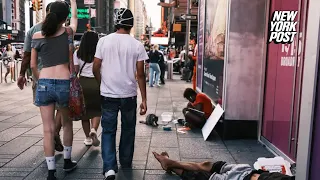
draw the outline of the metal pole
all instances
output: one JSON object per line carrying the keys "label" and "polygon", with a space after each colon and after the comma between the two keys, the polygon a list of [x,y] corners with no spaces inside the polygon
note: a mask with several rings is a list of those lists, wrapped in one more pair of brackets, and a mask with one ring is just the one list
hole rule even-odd
{"label": "metal pole", "polygon": [[[189,51],[189,42],[190,32],[191,20],[186,20],[186,29],[185,44],[186,44],[185,47],[185,60],[187,60]],[[190,15],[191,13],[191,3],[190,1],[192,0],[187,0],[187,14],[185,15]]]}

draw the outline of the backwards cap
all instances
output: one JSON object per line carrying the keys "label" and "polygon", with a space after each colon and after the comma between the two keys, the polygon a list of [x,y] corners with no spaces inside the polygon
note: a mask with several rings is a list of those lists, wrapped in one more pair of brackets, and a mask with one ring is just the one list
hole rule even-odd
{"label": "backwards cap", "polygon": [[128,9],[124,8],[120,8],[115,14],[115,25],[122,25],[124,26],[133,27],[134,23],[134,18],[132,12]]}

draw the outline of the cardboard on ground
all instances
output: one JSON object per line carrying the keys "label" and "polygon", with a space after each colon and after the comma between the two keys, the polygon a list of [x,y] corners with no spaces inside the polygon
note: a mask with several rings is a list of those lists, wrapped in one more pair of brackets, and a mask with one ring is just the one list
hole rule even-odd
{"label": "cardboard on ground", "polygon": [[205,124],[202,129],[202,132],[205,142],[209,136],[214,128],[221,117],[223,115],[224,111],[220,105],[218,104],[217,104],[214,110],[210,116],[207,120]]}

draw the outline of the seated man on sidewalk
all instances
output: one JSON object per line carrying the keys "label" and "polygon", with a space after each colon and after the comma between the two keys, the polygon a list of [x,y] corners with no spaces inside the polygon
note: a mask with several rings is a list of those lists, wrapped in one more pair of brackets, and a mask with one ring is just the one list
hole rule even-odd
{"label": "seated man on sidewalk", "polygon": [[180,162],[169,159],[168,153],[164,152],[160,154],[153,152],[154,156],[159,162],[164,170],[168,172],[173,172],[181,177],[182,180],[294,180],[296,177],[292,177],[278,173],[270,173],[266,171],[260,170],[254,170],[250,165],[246,164],[228,164],[222,161],[218,161],[214,163],[210,162],[194,163],[196,162]]}
{"label": "seated man on sidewalk", "polygon": [[185,98],[190,101],[189,102],[186,108],[183,109],[183,113],[185,117],[185,120],[191,128],[202,128],[206,122],[206,121],[210,116],[213,110],[213,106],[210,99],[204,94],[202,93],[198,93],[191,88],[187,88],[184,92],[184,98]]}

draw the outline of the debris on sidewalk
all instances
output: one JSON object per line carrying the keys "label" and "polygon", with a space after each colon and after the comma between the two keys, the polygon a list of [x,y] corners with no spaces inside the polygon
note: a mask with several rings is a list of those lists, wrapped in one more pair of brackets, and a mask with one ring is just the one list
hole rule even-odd
{"label": "debris on sidewalk", "polygon": [[271,172],[276,172],[291,176],[292,176],[292,173],[290,169],[291,166],[289,162],[285,160],[281,157],[276,157],[272,158],[258,158],[258,159],[254,164],[254,168],[258,170],[259,169],[260,169]]}
{"label": "debris on sidewalk", "polygon": [[178,128],[177,131],[179,133],[186,134],[186,132],[192,130],[188,127],[181,127],[183,128]]}
{"label": "debris on sidewalk", "polygon": [[166,131],[171,131],[172,129],[172,127],[167,125],[168,126],[163,126],[163,130]]}

